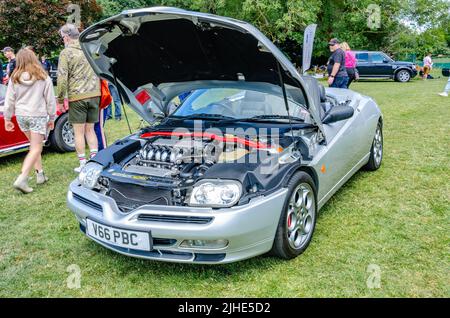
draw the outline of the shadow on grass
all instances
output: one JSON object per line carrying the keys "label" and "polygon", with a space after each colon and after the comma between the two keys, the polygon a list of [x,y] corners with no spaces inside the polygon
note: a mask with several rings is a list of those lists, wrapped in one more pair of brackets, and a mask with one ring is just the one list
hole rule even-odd
{"label": "shadow on grass", "polygon": [[360,79],[356,81],[353,82],[356,83],[386,83],[388,82],[397,83],[397,82],[391,79],[377,79],[373,78],[369,79],[369,78],[367,79]]}
{"label": "shadow on grass", "polygon": [[227,276],[236,275],[241,275],[253,270],[258,269],[264,271],[288,261],[277,258],[266,254],[249,259],[233,263],[225,264],[210,264],[175,263],[153,260],[142,259],[128,256],[117,253],[102,246],[97,244],[86,237],[86,241],[83,244],[82,249],[88,252],[99,257],[98,261],[104,261],[108,263],[108,267],[111,266],[121,272],[132,273],[130,272],[141,273],[143,269],[153,274],[160,275],[171,275],[179,273],[199,277],[204,275],[219,280],[227,280]]}
{"label": "shadow on grass", "polygon": [[375,171],[371,171],[359,170],[348,180],[344,183],[344,185],[339,188],[325,204],[321,209],[320,211],[318,220],[320,219],[320,215],[327,213],[330,207],[330,203],[337,201],[343,200],[345,195],[346,195],[348,190],[354,187],[356,183],[367,178],[370,178],[372,174],[377,172]]}
{"label": "shadow on grass", "polygon": [[[4,164],[17,164],[22,162],[27,154],[28,153],[28,149],[26,150],[9,155],[2,157],[0,157],[0,166]],[[42,156],[44,156],[47,154],[60,154],[62,155],[63,153],[56,151],[49,147],[44,147],[42,152]]]}
{"label": "shadow on grass", "polygon": [[7,164],[17,164],[23,161],[28,151],[24,151],[20,152],[9,155],[2,157],[0,157],[0,166]]}

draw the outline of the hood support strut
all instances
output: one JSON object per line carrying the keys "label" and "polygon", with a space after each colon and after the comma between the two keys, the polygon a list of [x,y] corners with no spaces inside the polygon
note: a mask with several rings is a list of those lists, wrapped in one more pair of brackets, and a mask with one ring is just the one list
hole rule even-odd
{"label": "hood support strut", "polygon": [[[125,117],[128,127],[130,134],[132,134],[132,132],[127,114],[125,106],[124,99],[121,92],[120,88],[118,85],[118,83],[116,75],[114,69],[114,64],[118,61],[114,58],[110,58],[110,65],[111,65],[110,69],[114,79],[114,84],[116,88],[120,98]],[[116,104],[115,107],[117,107]]]}
{"label": "hood support strut", "polygon": [[290,116],[290,112],[288,100],[285,86],[281,70],[280,62],[277,60],[275,60],[277,65],[277,69],[279,77],[280,85],[282,89],[283,97],[287,113],[291,132],[292,136],[293,147],[294,151],[296,149],[295,140],[293,129],[292,121]]}

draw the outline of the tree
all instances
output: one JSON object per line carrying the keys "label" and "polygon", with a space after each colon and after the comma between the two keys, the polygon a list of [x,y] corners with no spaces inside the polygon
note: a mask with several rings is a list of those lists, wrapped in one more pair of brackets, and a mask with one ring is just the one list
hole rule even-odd
{"label": "tree", "polygon": [[[300,54],[304,28],[311,23],[318,23],[314,51],[314,55],[319,63],[323,63],[329,54],[327,43],[330,38],[335,37],[348,42],[353,49],[382,50],[394,55],[400,56],[411,53],[423,55],[426,50],[435,53],[447,52],[450,42],[450,25],[449,14],[450,2],[446,0],[284,0],[117,0],[97,0],[103,7],[105,15],[109,16],[118,13],[124,9],[158,5],[171,6],[192,10],[212,13],[247,21],[253,24],[280,47],[297,63]],[[374,16],[376,24],[369,20]]]}
{"label": "tree", "polygon": [[[330,38],[335,37],[348,42],[353,49],[382,50],[392,54],[401,55],[412,53],[421,54],[426,51],[437,53],[447,53],[450,42],[450,2],[446,0],[272,0],[95,0],[80,0],[71,2],[81,4],[81,23],[86,26],[100,19],[115,15],[126,9],[132,9],[159,5],[176,7],[226,16],[250,22],[258,28],[288,54],[296,63],[300,54],[304,28],[311,23],[318,23],[314,51],[314,55],[318,62],[323,63],[329,54],[327,43]],[[0,0],[1,23],[0,28],[0,46],[8,45],[17,48],[23,45],[34,45],[38,51],[51,52],[60,48],[61,42],[56,31],[66,20],[69,14],[66,9],[71,0],[58,1],[54,0]],[[379,16],[379,24],[371,25],[369,20],[375,11]],[[374,10],[378,5],[379,11]]]}
{"label": "tree", "polygon": [[97,3],[102,7],[103,11],[103,18],[105,18],[118,14],[122,11],[126,9],[135,9],[139,8],[152,6],[156,4],[156,1],[146,0],[97,0]]}
{"label": "tree", "polygon": [[62,48],[62,42],[58,32],[59,28],[67,21],[71,13],[67,11],[68,5],[71,3],[80,5],[81,11],[81,27],[89,25],[100,18],[101,14],[101,8],[96,4],[95,0],[89,0],[71,1],[65,0],[61,1],[51,0],[24,0],[20,1],[12,0],[0,0],[0,18],[2,22],[0,25],[0,46],[10,46],[16,49],[29,45],[33,46],[38,53],[43,53],[48,55]]}

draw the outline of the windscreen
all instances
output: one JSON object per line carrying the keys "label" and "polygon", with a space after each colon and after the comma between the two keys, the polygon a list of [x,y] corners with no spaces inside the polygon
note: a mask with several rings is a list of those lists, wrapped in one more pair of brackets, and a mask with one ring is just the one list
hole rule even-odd
{"label": "windscreen", "polygon": [[[258,91],[228,88],[213,88],[209,89],[200,89],[192,91],[183,101],[179,107],[171,114],[175,116],[192,116],[198,114],[219,115],[239,119],[263,115],[288,116],[287,111],[282,97],[267,93]],[[305,106],[289,100],[290,115],[304,118],[308,113]]]}

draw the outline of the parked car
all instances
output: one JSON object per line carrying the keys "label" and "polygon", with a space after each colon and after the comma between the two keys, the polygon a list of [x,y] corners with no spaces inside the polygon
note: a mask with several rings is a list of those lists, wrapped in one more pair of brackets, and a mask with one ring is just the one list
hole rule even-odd
{"label": "parked car", "polygon": [[[319,211],[335,192],[360,168],[378,170],[383,157],[382,114],[373,99],[350,90],[322,87],[314,78],[300,75],[292,64],[271,41],[250,24],[230,18],[172,8],[155,7],[127,11],[91,26],[81,34],[80,41],[83,50],[95,72],[106,79],[118,78],[118,87],[127,103],[151,125],[116,142],[93,157],[70,185],[67,197],[68,207],[73,211],[82,232],[100,245],[123,254],[146,259],[193,263],[229,263],[269,252],[281,258],[292,259],[302,253],[310,243]],[[189,94],[170,115],[168,109],[174,99],[185,93]]]}
{"label": "parked car", "polygon": [[[0,157],[27,150],[29,146],[29,142],[25,135],[19,129],[15,116],[13,116],[12,120],[16,128],[13,132],[6,132],[4,125],[4,118],[3,114],[4,108],[4,100],[6,93],[6,86],[0,83]],[[55,121],[55,128],[47,138],[46,145],[50,146],[57,151],[63,152],[74,151],[74,135],[72,126],[68,121],[68,113],[61,111],[64,107],[58,105],[57,117]]]}
{"label": "parked car", "polygon": [[395,61],[383,52],[369,51],[355,51],[357,62],[357,68],[361,79],[362,78],[388,78],[400,82],[408,82],[417,75],[416,65],[414,63],[408,62]]}

